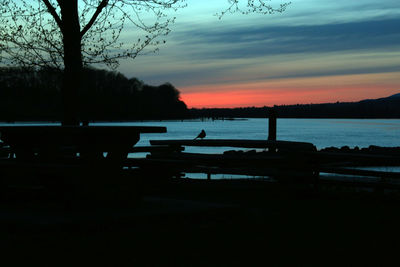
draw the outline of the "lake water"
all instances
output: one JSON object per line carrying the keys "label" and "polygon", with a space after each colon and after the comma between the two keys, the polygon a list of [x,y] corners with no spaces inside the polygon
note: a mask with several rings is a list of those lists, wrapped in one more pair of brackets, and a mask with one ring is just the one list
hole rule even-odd
{"label": "lake water", "polygon": [[[280,140],[310,142],[320,148],[332,146],[339,147],[343,146],[356,147],[367,147],[371,145],[384,146],[400,146],[400,119],[277,119],[277,139]],[[200,120],[166,121],[124,122],[93,123],[89,125],[108,125],[129,126],[133,125],[144,126],[163,126],[167,127],[167,133],[159,134],[142,134],[141,139],[137,145],[149,145],[149,139],[193,139],[203,128],[207,134],[207,139],[267,139],[268,135],[268,119],[250,118],[252,119],[220,120]],[[195,147],[185,151],[196,152],[220,152],[228,148],[207,148]],[[42,125],[49,125],[49,123],[42,123]],[[8,125],[1,122],[0,125]],[[14,125],[19,125],[22,123],[15,123]]]}
{"label": "lake water", "polygon": [[[310,142],[320,148],[332,146],[339,147],[343,146],[356,147],[367,147],[371,145],[384,146],[400,146],[400,119],[394,119],[390,120],[382,119],[277,119],[277,139],[280,140]],[[167,127],[167,133],[161,134],[143,134],[138,145],[149,145],[148,140],[153,139],[193,139],[203,128],[207,134],[207,139],[267,139],[268,135],[268,119],[252,119],[222,120],[208,120],[162,121],[140,122],[102,123],[97,123],[94,125],[126,125],[163,126]],[[192,152],[218,151],[218,148],[191,148]]]}

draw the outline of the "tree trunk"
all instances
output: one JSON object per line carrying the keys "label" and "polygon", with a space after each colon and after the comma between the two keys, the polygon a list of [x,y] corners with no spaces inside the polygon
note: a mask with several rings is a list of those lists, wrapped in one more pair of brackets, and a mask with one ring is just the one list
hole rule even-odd
{"label": "tree trunk", "polygon": [[62,28],[64,51],[64,67],[65,65],[62,90],[63,106],[63,116],[62,125],[79,125],[79,118],[80,104],[78,91],[81,85],[81,78],[83,67],[81,49],[81,44],[80,27],[78,11],[78,0],[58,0],[61,10],[61,18],[63,26]]}

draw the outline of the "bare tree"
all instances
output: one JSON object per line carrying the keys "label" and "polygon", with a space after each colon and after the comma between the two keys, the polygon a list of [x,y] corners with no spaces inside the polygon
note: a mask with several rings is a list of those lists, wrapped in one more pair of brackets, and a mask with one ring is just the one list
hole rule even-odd
{"label": "bare tree", "polygon": [[[28,67],[56,67],[64,70],[64,80],[62,88],[64,111],[63,125],[75,125],[79,123],[79,103],[78,92],[81,78],[82,68],[86,65],[101,63],[113,68],[118,67],[118,60],[124,58],[134,58],[141,54],[156,51],[161,43],[166,42],[161,38],[170,32],[170,26],[176,18],[170,16],[170,11],[174,11],[185,6],[185,0],[20,0],[16,1],[6,0],[0,0],[0,59],[4,64]],[[217,15],[221,18],[226,14],[238,12],[246,14],[255,12],[265,14],[285,11],[286,3],[275,8],[268,4],[271,0],[227,0],[227,8]],[[138,33],[144,35],[128,42],[121,41],[121,32],[128,23],[132,24]]]}

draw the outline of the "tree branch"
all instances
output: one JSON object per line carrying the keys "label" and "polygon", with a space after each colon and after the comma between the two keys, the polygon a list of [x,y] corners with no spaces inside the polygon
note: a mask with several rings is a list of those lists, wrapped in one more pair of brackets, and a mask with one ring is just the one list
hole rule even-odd
{"label": "tree branch", "polygon": [[91,28],[94,23],[99,15],[102,11],[107,5],[109,1],[107,0],[102,0],[102,2],[100,3],[92,17],[85,27],[83,29],[81,32],[81,38],[85,35],[87,31]]}
{"label": "tree branch", "polygon": [[62,32],[63,30],[63,25],[62,21],[56,12],[54,7],[53,7],[49,1],[50,0],[42,0],[46,6],[49,12],[53,17],[57,24],[61,30]]}

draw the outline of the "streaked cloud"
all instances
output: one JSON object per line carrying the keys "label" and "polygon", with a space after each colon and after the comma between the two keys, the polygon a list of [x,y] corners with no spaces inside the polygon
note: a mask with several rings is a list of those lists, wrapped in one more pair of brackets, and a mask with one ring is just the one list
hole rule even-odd
{"label": "streaked cloud", "polygon": [[[205,0],[200,2],[191,0],[187,9],[179,11],[177,22],[165,46],[156,55],[139,57],[133,62],[123,62],[120,69],[125,75],[138,77],[146,82],[156,84],[169,81],[179,88],[184,96],[219,90],[228,92],[222,88],[234,88],[238,84],[248,84],[266,83],[279,80],[283,84],[287,82],[287,86],[279,87],[281,91],[290,92],[292,81],[322,79],[328,89],[331,83],[342,84],[338,79],[342,79],[345,87],[345,77],[357,77],[362,76],[364,81],[356,79],[360,83],[358,88],[370,88],[371,83],[378,87],[378,82],[383,82],[387,74],[400,73],[400,2],[392,0],[332,1],[308,0],[294,0],[286,13],[269,16],[251,15],[247,16],[229,15],[220,20],[211,15],[221,10],[224,0],[215,1]],[[400,81],[392,82],[390,89],[394,92],[400,89]],[[256,89],[267,96],[272,92],[266,87]],[[352,94],[348,86],[343,92],[343,99]],[[362,97],[360,89],[351,89]],[[319,88],[324,91],[322,83]],[[332,89],[328,90],[332,96]],[[368,89],[369,94],[374,93]]]}

